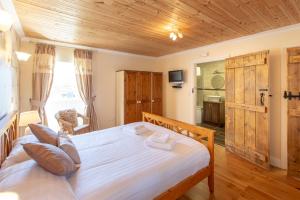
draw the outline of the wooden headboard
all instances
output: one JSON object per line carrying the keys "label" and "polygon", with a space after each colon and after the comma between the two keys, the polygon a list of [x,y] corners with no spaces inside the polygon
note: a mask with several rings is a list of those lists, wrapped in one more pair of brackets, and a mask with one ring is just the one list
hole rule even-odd
{"label": "wooden headboard", "polygon": [[13,112],[13,113],[8,115],[4,118],[1,120],[0,125],[0,167],[2,163],[6,158],[9,154],[11,150],[13,145],[13,141],[18,137],[18,116],[17,112]]}

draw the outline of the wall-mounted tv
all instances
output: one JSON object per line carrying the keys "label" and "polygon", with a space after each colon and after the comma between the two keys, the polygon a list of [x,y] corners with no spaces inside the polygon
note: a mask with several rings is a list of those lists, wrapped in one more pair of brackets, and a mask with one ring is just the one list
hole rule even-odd
{"label": "wall-mounted tv", "polygon": [[176,70],[174,71],[169,71],[169,82],[172,83],[182,83],[183,81],[183,70]]}

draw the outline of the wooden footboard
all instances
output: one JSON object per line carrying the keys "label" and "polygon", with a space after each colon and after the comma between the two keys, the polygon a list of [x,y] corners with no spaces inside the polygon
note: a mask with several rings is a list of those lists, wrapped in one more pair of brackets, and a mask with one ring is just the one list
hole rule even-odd
{"label": "wooden footboard", "polygon": [[210,192],[214,192],[214,132],[216,131],[205,128],[193,125],[179,121],[148,113],[143,112],[143,121],[152,123],[166,128],[181,134],[185,135],[194,139],[206,145],[210,154],[210,161],[209,166],[199,171],[193,175],[187,178],[155,198],[157,200],[174,200],[180,197],[184,194],[190,189],[198,183],[207,177],[208,177],[208,184]]}
{"label": "wooden footboard", "polygon": [[0,167],[2,163],[9,154],[11,150],[13,145],[13,141],[18,137],[18,131],[17,118],[17,114],[15,111],[15,113],[8,115],[5,118],[1,120],[0,125]]}

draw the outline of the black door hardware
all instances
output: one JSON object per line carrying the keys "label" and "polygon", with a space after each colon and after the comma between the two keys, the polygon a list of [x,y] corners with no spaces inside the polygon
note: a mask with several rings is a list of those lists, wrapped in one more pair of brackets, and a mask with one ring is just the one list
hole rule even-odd
{"label": "black door hardware", "polygon": [[265,102],[264,96],[265,98],[265,93],[263,92],[268,92],[268,89],[259,89],[260,93],[260,102],[263,107],[264,105],[264,100]]}
{"label": "black door hardware", "polygon": [[259,89],[260,92],[267,92],[269,90],[267,89]]}
{"label": "black door hardware", "polygon": [[260,97],[260,102],[263,107],[264,104],[264,95],[265,95],[262,91],[260,94],[261,99]]}
{"label": "black door hardware", "polygon": [[300,100],[300,91],[298,95],[293,95],[292,92],[288,91],[284,91],[284,95],[282,96],[286,99],[291,100],[294,98],[295,99],[299,98],[297,99]]}

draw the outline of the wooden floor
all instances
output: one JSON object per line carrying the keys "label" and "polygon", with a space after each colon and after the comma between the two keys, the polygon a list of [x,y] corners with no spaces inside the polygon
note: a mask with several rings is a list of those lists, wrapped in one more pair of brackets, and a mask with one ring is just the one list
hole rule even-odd
{"label": "wooden floor", "polygon": [[300,182],[286,177],[286,171],[277,168],[273,168],[270,170],[265,170],[254,165],[228,152],[226,152],[224,148],[218,145],[215,145],[215,194],[210,196],[207,185],[207,180],[205,180],[194,187],[184,196],[178,200],[210,200],[214,199],[221,200],[300,200]]}

